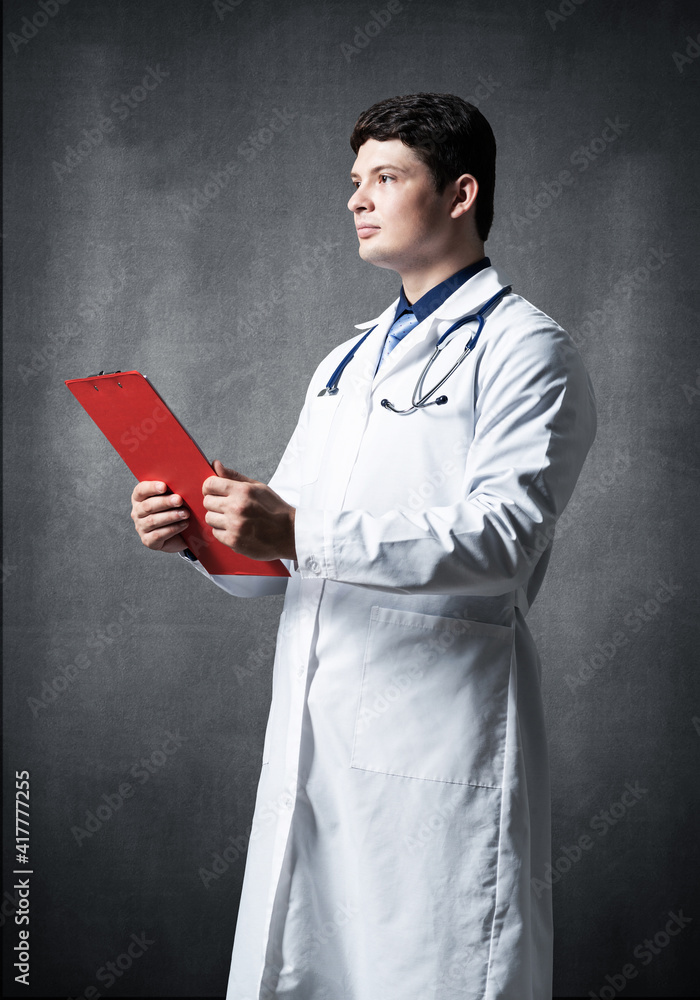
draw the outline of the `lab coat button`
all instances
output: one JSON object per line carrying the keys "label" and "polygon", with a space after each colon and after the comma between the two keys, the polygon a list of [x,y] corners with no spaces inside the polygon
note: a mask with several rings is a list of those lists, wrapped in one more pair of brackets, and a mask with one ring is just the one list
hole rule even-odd
{"label": "lab coat button", "polygon": [[312,573],[318,574],[320,567],[318,562],[312,557],[308,557],[306,561],[306,566]]}

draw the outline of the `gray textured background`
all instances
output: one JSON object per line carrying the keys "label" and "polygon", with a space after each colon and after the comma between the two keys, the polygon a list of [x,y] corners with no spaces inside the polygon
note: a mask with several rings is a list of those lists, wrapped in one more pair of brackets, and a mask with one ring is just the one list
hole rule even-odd
{"label": "gray textured background", "polygon": [[[422,90],[451,91],[478,102],[499,140],[496,221],[486,250],[516,288],[573,333],[591,374],[599,403],[599,434],[560,530],[547,580],[529,619],[541,653],[552,759],[553,829],[554,892],[557,996],[691,996],[700,912],[695,896],[700,708],[697,695],[697,425],[700,408],[697,314],[699,20],[697,3],[562,2],[560,20],[547,19],[547,2],[408,2],[364,48],[342,49],[371,18],[371,3],[247,1],[215,5],[204,0],[70,0],[43,18],[37,0],[5,4],[5,546],[4,550],[6,831],[11,838],[13,772],[27,767],[32,776],[32,986],[7,985],[7,996],[79,996],[222,996],[225,987],[270,693],[273,641],[282,598],[237,601],[218,591],[176,558],[143,549],[128,517],[133,478],[67,391],[63,379],[117,368],[147,373],[208,454],[265,481],[273,473],[300,409],[308,378],[323,355],[396,297],[399,278],[359,260],[349,212],[350,131],[359,112],[382,97]],[[89,837],[78,843],[73,830],[125,781],[135,792]],[[142,932],[154,943],[107,989],[97,972]],[[694,921],[651,955],[637,949],[680,910]],[[3,872],[5,948],[16,943],[10,851]],[[131,109],[122,101],[151,68],[161,82]],[[548,205],[545,191],[564,169],[574,178]],[[228,846],[228,859],[205,887],[202,874]],[[614,142],[598,141],[608,118],[618,125]],[[620,801],[627,783],[638,789],[633,805],[612,806]],[[661,580],[673,594],[664,604],[655,600]],[[68,152],[84,139],[84,156],[75,163]],[[591,847],[567,853],[587,833]],[[261,132],[274,117],[280,131]]]}

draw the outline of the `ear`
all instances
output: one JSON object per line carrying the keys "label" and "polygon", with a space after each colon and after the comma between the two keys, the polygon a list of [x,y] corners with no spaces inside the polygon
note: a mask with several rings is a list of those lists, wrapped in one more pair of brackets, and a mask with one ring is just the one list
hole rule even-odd
{"label": "ear", "polygon": [[463,174],[453,182],[451,186],[453,191],[453,200],[450,211],[450,216],[455,219],[459,218],[465,214],[474,206],[478,192],[479,186],[475,177],[470,174]]}

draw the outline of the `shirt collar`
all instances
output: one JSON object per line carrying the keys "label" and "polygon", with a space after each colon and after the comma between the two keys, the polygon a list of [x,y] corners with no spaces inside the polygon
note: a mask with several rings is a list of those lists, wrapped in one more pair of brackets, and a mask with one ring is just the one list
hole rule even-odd
{"label": "shirt collar", "polygon": [[482,259],[458,271],[432,288],[413,304],[409,304],[402,285],[394,317],[394,322],[404,311],[412,311],[420,323],[443,304],[454,292],[470,278],[485,268],[490,267],[491,263],[489,257],[483,257]]}

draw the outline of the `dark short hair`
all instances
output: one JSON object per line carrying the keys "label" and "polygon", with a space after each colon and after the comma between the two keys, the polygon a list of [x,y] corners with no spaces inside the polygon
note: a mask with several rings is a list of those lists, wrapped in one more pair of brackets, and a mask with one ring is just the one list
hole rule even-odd
{"label": "dark short hair", "polygon": [[480,238],[485,242],[492,226],[495,179],[496,141],[489,123],[475,106],[453,94],[419,93],[388,98],[373,105],[359,116],[352,133],[350,143],[354,153],[369,139],[381,141],[397,138],[414,150],[431,171],[437,193],[441,194],[448,183],[465,173],[473,175],[479,186],[475,210],[475,223]]}

